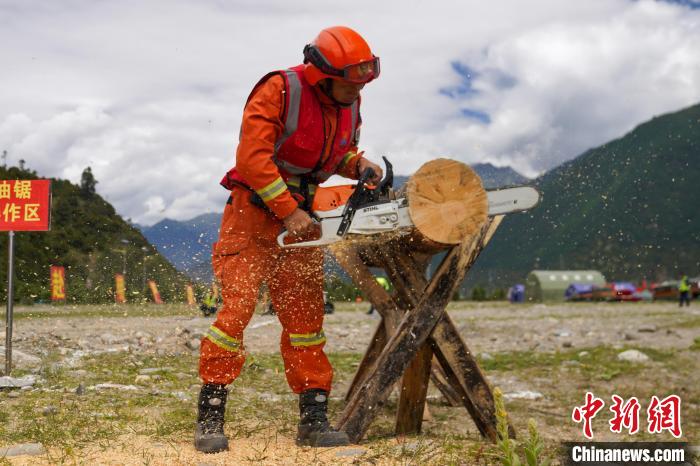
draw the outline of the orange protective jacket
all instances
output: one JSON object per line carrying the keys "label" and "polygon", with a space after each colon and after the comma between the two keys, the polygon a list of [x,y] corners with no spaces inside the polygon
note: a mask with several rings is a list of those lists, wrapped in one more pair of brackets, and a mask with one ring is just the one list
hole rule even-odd
{"label": "orange protective jacket", "polygon": [[[276,183],[281,177],[278,167],[273,160],[275,144],[284,132],[283,118],[285,101],[284,97],[285,85],[283,78],[278,75],[274,75],[255,88],[248,101],[244,111],[238,148],[237,148],[235,169],[252,189],[259,192]],[[338,126],[337,105],[315,85],[313,91],[320,102],[323,115],[324,133],[331,140]],[[271,199],[265,199],[265,203],[279,220],[288,217],[298,206],[298,202],[286,188]],[[357,165],[362,156],[354,145],[349,148],[350,156],[346,158],[336,174],[357,180]],[[322,157],[327,158],[332,149],[331,144],[326,144]]]}

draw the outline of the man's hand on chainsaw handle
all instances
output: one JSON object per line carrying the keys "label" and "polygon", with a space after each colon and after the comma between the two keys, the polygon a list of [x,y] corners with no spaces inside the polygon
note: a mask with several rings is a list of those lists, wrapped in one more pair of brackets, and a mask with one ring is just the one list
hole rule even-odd
{"label": "man's hand on chainsaw handle", "polygon": [[300,237],[313,233],[318,227],[313,221],[308,213],[300,208],[296,208],[291,214],[283,219],[284,226],[291,236]]}
{"label": "man's hand on chainsaw handle", "polygon": [[372,177],[368,180],[369,184],[375,185],[379,184],[383,176],[383,170],[379,165],[375,164],[367,159],[363,157],[357,162],[358,178],[367,168],[371,168],[374,172],[375,176]]}

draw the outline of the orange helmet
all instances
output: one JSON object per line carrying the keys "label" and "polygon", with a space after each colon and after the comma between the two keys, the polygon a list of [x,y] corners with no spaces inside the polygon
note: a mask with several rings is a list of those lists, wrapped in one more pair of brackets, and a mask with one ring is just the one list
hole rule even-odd
{"label": "orange helmet", "polygon": [[369,82],[378,77],[380,72],[379,57],[373,55],[368,44],[358,33],[348,27],[336,26],[322,30],[313,42],[305,46],[304,50],[305,78],[311,85],[315,85],[320,80],[328,78],[362,84]]}

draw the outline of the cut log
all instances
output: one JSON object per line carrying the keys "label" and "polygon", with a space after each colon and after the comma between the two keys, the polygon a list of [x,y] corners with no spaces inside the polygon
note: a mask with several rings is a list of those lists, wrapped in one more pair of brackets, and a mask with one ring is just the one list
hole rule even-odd
{"label": "cut log", "polygon": [[436,159],[425,164],[409,179],[406,189],[410,217],[416,229],[426,238],[435,242],[450,245],[457,244],[477,233],[485,222],[488,212],[488,199],[479,177],[470,167],[457,161],[446,159]]}
{"label": "cut log", "polygon": [[373,246],[382,247],[389,242],[397,242],[405,244],[410,251],[417,256],[428,256],[447,249],[478,233],[488,216],[488,198],[478,175],[468,166],[458,161],[447,159],[437,159],[426,163],[408,180],[407,184],[395,193],[397,198],[407,198],[408,212],[414,227],[407,232],[405,229],[370,235],[354,234],[347,235],[344,240],[331,245],[330,249],[335,253],[342,253],[343,249],[356,248],[361,252],[361,260],[368,266],[377,266],[381,263],[376,256],[367,255]]}

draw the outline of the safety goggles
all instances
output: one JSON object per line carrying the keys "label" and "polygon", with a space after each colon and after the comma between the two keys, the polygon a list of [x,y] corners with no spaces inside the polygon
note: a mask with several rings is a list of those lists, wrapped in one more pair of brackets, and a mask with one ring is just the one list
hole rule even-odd
{"label": "safety goggles", "polygon": [[374,56],[369,60],[347,66],[341,69],[333,67],[317,47],[309,44],[305,46],[303,53],[306,60],[315,66],[322,72],[328,75],[339,77],[346,81],[359,84],[363,84],[371,81],[379,76],[380,72],[380,62],[379,57]]}

